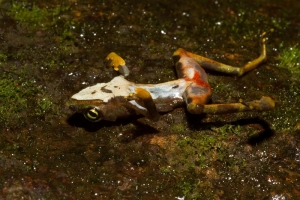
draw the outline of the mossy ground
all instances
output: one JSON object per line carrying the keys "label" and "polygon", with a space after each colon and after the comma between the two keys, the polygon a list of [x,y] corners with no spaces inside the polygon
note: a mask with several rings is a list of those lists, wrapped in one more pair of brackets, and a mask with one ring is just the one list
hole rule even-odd
{"label": "mossy ground", "polygon": [[279,67],[286,69],[292,74],[292,78],[296,81],[295,82],[299,81],[300,77],[300,50],[297,46],[299,45],[297,43],[297,45],[289,47],[281,47],[281,53],[278,58],[279,62]]}
{"label": "mossy ground", "polygon": [[[7,73],[3,73],[1,78],[0,85],[0,101],[1,99],[0,106],[0,113],[1,117],[0,119],[3,126],[9,127],[22,125],[21,121],[24,121],[24,113],[27,109],[31,110],[36,108],[36,98],[28,98],[31,97],[35,97],[39,90],[37,86],[35,86],[34,82],[29,80],[20,79],[17,77],[13,77]],[[46,107],[42,106],[43,108],[47,109]]]}
{"label": "mossy ground", "polygon": [[[290,4],[279,1],[268,1],[263,4],[259,1],[235,1],[231,3],[212,1],[192,1],[171,3],[167,1],[135,2],[97,1],[62,3],[54,0],[46,3],[42,1],[1,1],[0,50],[0,106],[1,134],[0,139],[1,197],[37,198],[112,199],[172,199],[182,197],[189,199],[232,199],[296,198],[300,192],[298,163],[299,159],[300,90],[299,85],[299,25],[297,21],[299,7],[296,1]],[[183,107],[163,115],[157,123],[141,118],[135,118],[114,122],[89,123],[80,115],[73,115],[65,105],[66,100],[77,91],[89,85],[110,80],[113,76],[112,70],[107,69],[103,61],[108,52],[114,51],[122,56],[131,70],[130,80],[141,83],[156,83],[176,79],[171,56],[176,48],[181,47],[228,64],[239,66],[258,56],[259,33],[272,28],[276,29],[268,38],[268,62],[240,78],[236,78],[208,72],[214,94],[211,102],[219,103],[258,99],[262,96],[270,96],[277,102],[274,111],[217,115],[189,115]]]}

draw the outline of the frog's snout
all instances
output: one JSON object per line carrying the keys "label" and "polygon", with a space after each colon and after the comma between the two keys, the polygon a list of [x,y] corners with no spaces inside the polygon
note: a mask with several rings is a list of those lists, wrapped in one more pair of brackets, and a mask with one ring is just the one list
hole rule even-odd
{"label": "frog's snout", "polygon": [[76,111],[76,107],[73,105],[68,105],[67,103],[67,107],[68,106],[70,110],[75,111]]}
{"label": "frog's snout", "polygon": [[77,106],[73,105],[69,105],[71,104],[67,105],[69,104],[66,105],[70,108],[69,109],[75,112],[79,112],[80,111]]}

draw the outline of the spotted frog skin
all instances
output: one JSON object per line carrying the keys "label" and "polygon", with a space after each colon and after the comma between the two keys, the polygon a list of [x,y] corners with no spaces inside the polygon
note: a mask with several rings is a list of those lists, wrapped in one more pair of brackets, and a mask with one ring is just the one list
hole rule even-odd
{"label": "spotted frog skin", "polygon": [[260,56],[241,67],[236,67],[220,63],[216,61],[192,53],[180,48],[174,52],[173,57],[178,77],[177,80],[156,84],[136,84],[125,79],[129,74],[129,70],[126,66],[125,61],[119,56],[112,52],[106,58],[108,65],[112,67],[121,74],[107,83],[99,83],[93,86],[88,87],[73,95],[67,103],[68,107],[75,112],[83,113],[86,119],[95,122],[102,120],[114,121],[120,118],[125,118],[134,115],[142,115],[152,120],[157,121],[161,113],[169,112],[178,107],[186,106],[189,113],[196,114],[207,113],[214,114],[253,111],[265,111],[273,109],[275,105],[274,101],[269,97],[264,96],[259,100],[247,102],[216,104],[207,104],[210,99],[212,94],[212,90],[208,82],[208,77],[203,68],[236,76],[241,76],[257,67],[266,60],[266,31],[261,36],[260,40],[261,44],[261,51]]}

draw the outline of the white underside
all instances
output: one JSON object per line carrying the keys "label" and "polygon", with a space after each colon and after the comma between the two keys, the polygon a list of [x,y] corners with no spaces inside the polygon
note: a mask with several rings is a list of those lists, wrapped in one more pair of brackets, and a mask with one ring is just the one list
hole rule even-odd
{"label": "white underside", "polygon": [[77,100],[101,100],[104,102],[108,102],[112,98],[118,96],[122,96],[124,97],[129,96],[130,93],[135,93],[135,88],[142,88],[147,90],[151,95],[154,100],[160,98],[162,99],[182,98],[184,92],[189,83],[182,79],[167,82],[158,84],[136,84],[132,82],[127,81],[123,76],[117,76],[107,83],[99,83],[93,86],[88,87],[73,95],[71,98]]}

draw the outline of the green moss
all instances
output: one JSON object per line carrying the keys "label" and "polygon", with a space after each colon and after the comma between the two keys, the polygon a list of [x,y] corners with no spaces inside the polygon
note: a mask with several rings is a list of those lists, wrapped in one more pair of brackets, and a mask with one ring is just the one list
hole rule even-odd
{"label": "green moss", "polygon": [[6,73],[2,75],[0,82],[0,110],[1,116],[0,120],[6,124],[8,124],[10,118],[19,118],[19,113],[23,112],[22,111],[27,109],[28,107],[27,98],[23,98],[29,94],[31,95],[35,93],[37,93],[29,86],[28,88],[29,82],[21,83],[18,81],[13,79],[10,75]]}
{"label": "green moss", "polygon": [[34,4],[33,5],[29,5],[25,3],[21,3],[13,2],[12,6],[10,11],[15,20],[20,21],[18,22],[26,23],[31,26],[37,27],[47,27],[52,25],[56,23],[59,18],[57,17],[61,12],[66,10],[70,8],[67,6],[59,6],[52,9],[46,8],[40,8]]}
{"label": "green moss", "polygon": [[283,18],[273,18],[271,22],[273,27],[274,27],[279,30],[286,30],[287,28],[291,23],[291,21],[289,20],[287,20]]}
{"label": "green moss", "polygon": [[[48,100],[43,99],[41,100],[36,96],[41,93],[40,88],[38,88],[33,80],[27,80],[24,78],[13,78],[9,73],[3,73],[1,77],[0,84],[0,123],[6,127],[20,125],[25,122],[26,118],[32,117],[40,115],[50,108],[51,104]],[[29,111],[38,109],[39,111],[35,114]]]}
{"label": "green moss", "polygon": [[219,134],[220,135],[224,137],[228,134],[228,133],[237,135],[241,135],[243,129],[242,127],[238,125],[236,126],[228,124],[223,125],[225,126],[219,127],[213,127],[212,130],[213,130]]}
{"label": "green moss", "polygon": [[181,133],[185,132],[186,128],[187,130],[186,123],[177,123],[175,124],[171,127],[171,130],[176,133]]}
{"label": "green moss", "polygon": [[[235,155],[234,151],[238,147],[230,148],[232,139],[232,137],[236,137],[240,138],[244,135],[248,135],[254,132],[251,127],[241,126],[236,126],[227,124],[219,127],[212,126],[210,129],[213,131],[201,131],[190,136],[186,135],[178,140],[168,166],[169,168],[163,168],[162,171],[168,173],[182,174],[181,179],[178,185],[178,190],[188,199],[201,199],[201,197],[209,197],[213,198],[216,191],[211,184],[211,180],[207,180],[207,177],[203,179],[202,176],[206,170],[212,170],[216,169],[216,176],[220,175],[224,169],[237,173],[247,166],[246,159],[228,155]],[[221,167],[220,163],[223,163]]]}
{"label": "green moss", "polygon": [[161,167],[160,169],[162,173],[167,174],[171,174],[173,171],[172,167],[171,169],[170,166],[167,167]]}
{"label": "green moss", "polygon": [[[219,154],[223,149],[221,142],[218,141],[217,138],[211,135],[206,134],[202,134],[197,136],[197,138],[194,138],[186,136],[180,140],[178,140],[177,147],[176,159],[172,160],[176,162],[170,164],[173,164],[178,166],[176,167],[182,170],[180,171],[194,171],[196,167],[205,167],[212,157],[212,156],[216,151],[218,152],[217,156],[221,155],[219,156],[221,157],[216,157],[213,159],[222,159],[222,158],[221,154]],[[181,167],[177,167],[180,165],[181,165]]]}
{"label": "green moss", "polygon": [[0,64],[2,62],[6,62],[7,60],[7,56],[4,54],[0,54]]}
{"label": "green moss", "polygon": [[40,99],[37,101],[36,112],[37,115],[41,115],[45,113],[50,110],[51,110],[52,105],[52,101],[50,99],[46,98],[41,98],[43,99]]}
{"label": "green moss", "polygon": [[185,196],[189,195],[190,193],[191,195],[192,190],[196,187],[194,185],[189,182],[182,181],[184,182],[181,184],[181,188],[184,195]]}
{"label": "green moss", "polygon": [[300,77],[300,49],[299,49],[296,44],[295,46],[284,48],[279,56],[278,61],[279,59],[279,67],[288,69],[291,72],[295,79]]}
{"label": "green moss", "polygon": [[[169,158],[168,163],[168,167],[171,166],[175,173],[182,173],[187,172],[194,173],[202,169],[209,167],[214,163],[221,162],[226,163],[228,169],[232,169],[241,167],[244,161],[232,157],[228,157],[229,152],[228,145],[228,136],[237,137],[242,137],[246,135],[249,136],[249,134],[258,134],[250,128],[245,127],[226,124],[226,125],[219,127],[211,127],[212,131],[203,131],[196,133],[190,136],[185,134],[182,138],[178,140],[172,151],[171,156],[166,156]],[[163,168],[162,171],[171,173],[169,168]]]}

